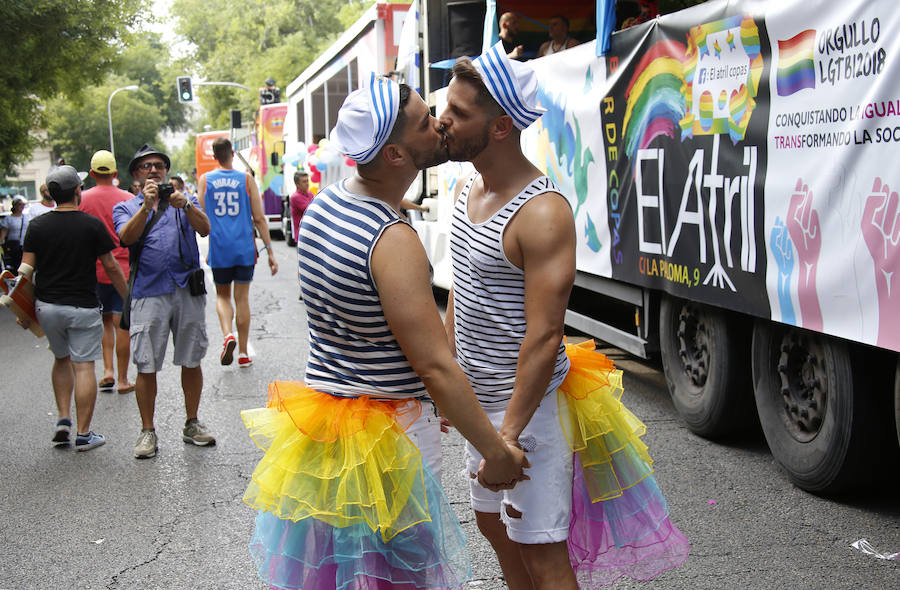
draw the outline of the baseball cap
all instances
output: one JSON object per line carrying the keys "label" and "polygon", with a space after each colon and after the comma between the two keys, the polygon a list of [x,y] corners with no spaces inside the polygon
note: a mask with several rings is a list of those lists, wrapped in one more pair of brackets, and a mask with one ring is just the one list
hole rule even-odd
{"label": "baseball cap", "polygon": [[129,164],[129,174],[133,175],[133,173],[139,161],[143,158],[150,155],[159,155],[163,160],[168,171],[172,165],[168,156],[162,152],[154,148],[148,144],[143,144],[137,151]]}
{"label": "baseball cap", "polygon": [[106,150],[98,150],[93,156],[90,163],[92,171],[101,174],[111,174],[117,172],[115,159],[112,153]]}
{"label": "baseball cap", "polygon": [[69,190],[82,185],[82,180],[77,171],[72,166],[64,165],[55,169],[47,176],[46,183],[52,195],[58,191],[62,191]]}

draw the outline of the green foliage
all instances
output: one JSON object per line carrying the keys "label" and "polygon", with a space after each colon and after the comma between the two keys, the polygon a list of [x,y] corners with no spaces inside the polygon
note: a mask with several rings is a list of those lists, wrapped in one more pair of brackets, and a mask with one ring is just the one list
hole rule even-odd
{"label": "green foliage", "polygon": [[197,64],[197,70],[191,73],[208,81],[223,81],[236,82],[249,87],[251,91],[225,87],[201,86],[197,94],[207,114],[203,121],[215,129],[228,127],[230,108],[240,108],[246,120],[258,104],[258,89],[268,77],[274,78],[282,90],[297,76],[355,20],[371,5],[372,1],[348,0],[240,0],[218,4],[212,12],[208,0],[174,0],[171,13],[177,17],[176,31],[192,44],[191,60]]}
{"label": "green foliage", "polygon": [[83,85],[99,82],[112,67],[116,56],[116,48],[129,37],[128,28],[139,23],[147,0],[4,0],[0,5],[0,38],[4,39],[4,54],[0,64],[0,139],[0,175],[8,176],[13,165],[28,158],[38,140],[30,133],[41,125],[40,101],[61,93],[76,93]]}
{"label": "green foliage", "polygon": [[[112,76],[106,83],[86,89],[75,98],[59,97],[47,102],[47,132],[54,150],[63,155],[68,163],[79,170],[88,170],[93,153],[101,149],[109,149],[109,130],[107,114],[107,105],[110,94],[117,88],[127,85],[131,81]],[[165,118],[151,93],[142,89],[138,91],[124,91],[117,93],[110,104],[114,136],[116,162],[123,185],[131,182],[126,167],[132,156],[144,142],[159,146],[158,134],[165,124]]]}
{"label": "green foliage", "polygon": [[[177,99],[174,81],[178,68],[169,61],[169,50],[161,41],[158,34],[143,34],[133,40],[117,57],[114,74],[109,74],[102,83],[86,87],[75,93],[60,95],[46,102],[45,125],[49,142],[53,149],[79,170],[88,170],[91,154],[100,149],[109,149],[109,120],[107,116],[107,104],[112,118],[116,159],[123,184],[131,181],[127,173],[127,165],[137,148],[146,142],[163,149],[158,135],[165,129],[177,130],[186,126],[186,108]],[[110,102],[110,97],[116,89],[133,84],[139,85],[139,91],[119,91]]]}

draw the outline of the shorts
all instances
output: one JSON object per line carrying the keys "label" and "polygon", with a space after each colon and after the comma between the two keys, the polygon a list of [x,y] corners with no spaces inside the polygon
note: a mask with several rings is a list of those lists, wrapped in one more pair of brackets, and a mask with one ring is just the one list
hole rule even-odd
{"label": "shorts", "polygon": [[[532,418],[520,436],[520,440],[529,437],[533,437],[535,448],[526,454],[531,466],[525,470],[531,479],[520,482],[511,490],[496,492],[485,489],[474,479],[469,479],[471,503],[474,510],[487,513],[498,513],[506,526],[508,536],[512,541],[523,544],[539,544],[561,542],[567,539],[571,511],[573,471],[573,453],[560,424],[557,396],[555,392],[545,396]],[[466,464],[468,473],[476,473],[482,457],[472,445],[466,442]],[[485,411],[491,421],[499,430],[505,414],[505,409]],[[523,514],[520,518],[511,517],[507,512],[507,506]]]}
{"label": "shorts", "polygon": [[213,280],[215,285],[227,285],[233,282],[238,283],[251,283],[254,275],[255,266],[250,265],[248,266],[236,266],[224,268],[212,268]]}
{"label": "shorts", "polygon": [[108,314],[121,314],[123,307],[123,301],[117,290],[112,285],[98,282],[96,291],[98,299],[100,302],[101,313],[105,315]]}
{"label": "shorts", "polygon": [[36,314],[39,322],[47,337],[51,351],[57,359],[70,357],[73,362],[92,362],[102,357],[102,348],[101,344],[103,333],[102,317],[99,308],[85,308],[49,303],[37,300],[35,306]]}
{"label": "shorts", "polygon": [[155,373],[162,369],[170,330],[173,337],[174,350],[173,364],[189,368],[198,367],[206,353],[208,346],[205,312],[206,296],[191,296],[188,287],[177,287],[175,292],[161,295],[134,299],[131,306],[130,340],[133,361],[137,367],[139,373]]}
{"label": "shorts", "polygon": [[442,468],[441,451],[441,437],[440,420],[437,414],[436,407],[432,401],[422,400],[421,405],[421,416],[407,428],[406,433],[421,453],[423,464],[429,468],[434,475],[436,480],[440,481]]}

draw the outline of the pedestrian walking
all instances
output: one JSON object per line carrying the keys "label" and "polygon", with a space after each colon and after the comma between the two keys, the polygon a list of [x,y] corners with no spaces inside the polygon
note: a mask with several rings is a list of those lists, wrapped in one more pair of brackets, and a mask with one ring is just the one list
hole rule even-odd
{"label": "pedestrian walking", "polygon": [[[121,394],[131,393],[135,387],[128,379],[130,349],[129,332],[120,327],[123,299],[113,286],[111,280],[99,261],[96,268],[97,279],[97,295],[100,302],[103,321],[103,333],[102,346],[104,370],[98,385],[101,392],[111,393],[115,389]],[[119,245],[112,214],[114,205],[132,199],[131,194],[116,187],[115,182],[118,175],[116,163],[113,154],[106,150],[99,150],[92,156],[90,174],[96,183],[95,187],[83,192],[79,209],[99,219],[104,225],[117,246],[112,252],[125,277],[129,276],[128,249]]]}
{"label": "pedestrian walking", "polygon": [[[219,168],[202,174],[198,182],[198,200],[210,222],[208,262],[211,268],[216,291],[216,310],[224,339],[220,359],[222,365],[232,364],[234,349],[238,347],[238,367],[245,368],[252,366],[252,359],[247,352],[251,315],[249,301],[249,293],[258,254],[254,234],[255,227],[263,241],[271,274],[277,274],[278,267],[256,183],[251,175],[233,168],[234,153],[231,142],[225,138],[217,138],[211,146]],[[233,325],[237,328],[237,340],[232,333]]]}
{"label": "pedestrian walking", "polygon": [[[69,446],[72,423],[70,411],[74,394],[77,424],[75,447],[76,451],[86,451],[105,444],[105,437],[90,429],[97,393],[94,361],[101,357],[102,321],[96,291],[96,263],[98,258],[120,296],[126,293],[125,277],[112,255],[115,244],[102,222],[78,210],[83,182],[73,167],[64,165],[57,168],[47,176],[47,186],[56,204],[55,209],[34,220],[26,234],[20,274],[34,273],[36,316],[47,337],[54,359],[51,376],[58,416],[52,441],[55,446]],[[19,322],[26,327],[28,322]]]}

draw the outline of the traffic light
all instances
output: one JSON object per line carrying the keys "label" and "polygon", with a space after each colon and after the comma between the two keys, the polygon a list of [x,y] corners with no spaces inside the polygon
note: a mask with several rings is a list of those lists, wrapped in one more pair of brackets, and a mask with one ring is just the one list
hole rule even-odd
{"label": "traffic light", "polygon": [[190,76],[181,76],[177,78],[177,82],[178,98],[181,103],[191,102],[193,99],[192,81]]}

